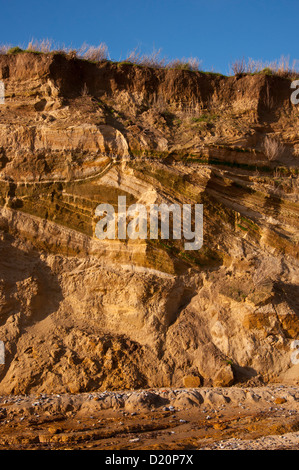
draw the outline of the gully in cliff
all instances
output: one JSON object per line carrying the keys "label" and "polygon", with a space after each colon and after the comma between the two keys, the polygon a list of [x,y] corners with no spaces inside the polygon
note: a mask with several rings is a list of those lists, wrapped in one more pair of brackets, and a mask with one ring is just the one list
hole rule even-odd
{"label": "gully in cliff", "polygon": [[133,204],[127,208],[126,203],[126,196],[118,196],[118,210],[116,215],[113,206],[107,203],[98,205],[95,212],[96,217],[100,217],[95,228],[95,236],[99,239],[130,239],[134,240],[139,239],[158,239],[159,235],[159,224],[161,239],[170,239],[170,219],[172,227],[172,238],[177,240],[183,238],[190,241],[184,243],[185,250],[199,250],[203,244],[203,204],[195,204],[193,209],[191,204],[169,204],[161,203],[160,205],[154,204],[147,206],[140,204]]}

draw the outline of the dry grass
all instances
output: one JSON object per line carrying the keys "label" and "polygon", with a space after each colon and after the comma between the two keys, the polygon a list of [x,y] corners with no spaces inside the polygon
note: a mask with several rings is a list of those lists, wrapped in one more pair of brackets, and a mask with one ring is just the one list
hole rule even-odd
{"label": "dry grass", "polygon": [[257,288],[268,282],[275,282],[279,278],[279,274],[281,269],[281,266],[279,260],[270,257],[261,261],[259,265],[255,271],[252,277],[253,284]]}
{"label": "dry grass", "polygon": [[6,44],[1,44],[0,47],[0,54],[7,54],[7,51],[13,46]]}
{"label": "dry grass", "polygon": [[76,52],[77,57],[92,61],[98,62],[106,60],[108,60],[108,48],[106,44],[105,43],[101,43],[97,46],[87,45],[89,44],[84,43]]}
{"label": "dry grass", "polygon": [[[52,39],[44,39],[40,40],[32,39],[26,47],[22,46],[0,45],[0,54],[6,54],[11,52],[12,50],[14,54],[21,52],[48,53],[59,52],[73,58],[77,57],[83,59],[96,62],[100,62],[109,59],[109,53],[107,45],[105,43],[101,43],[97,46],[89,45],[85,43],[80,47],[75,49],[55,43]],[[161,55],[161,49],[155,49],[155,47],[151,53],[143,53],[137,48],[128,53],[127,57],[120,62],[126,62],[158,69],[162,68],[177,69],[193,71],[198,71],[201,61],[196,57],[192,57],[179,59],[169,60],[164,56]]]}
{"label": "dry grass", "polygon": [[298,76],[299,72],[298,67],[297,60],[293,60],[292,64],[291,62],[290,64],[290,59],[291,58],[282,56],[280,59],[269,63],[268,66],[272,71],[274,73],[281,76]]}
{"label": "dry grass", "polygon": [[143,54],[136,48],[127,55],[125,62],[156,68],[182,69],[194,71],[198,71],[200,63],[199,59],[195,57],[176,59],[169,61],[166,57],[161,55],[161,49],[158,50],[154,49],[151,53],[147,54]]}
{"label": "dry grass", "polygon": [[230,66],[231,71],[233,75],[237,75],[239,74],[246,73],[246,62],[244,58],[240,59],[238,59],[231,63]]}
{"label": "dry grass", "polygon": [[33,39],[28,43],[27,47],[21,46],[12,47],[11,45],[0,45],[0,54],[6,54],[11,52],[9,51],[23,52],[46,53],[62,53],[67,55],[70,57],[76,57],[88,60],[97,62],[107,60],[108,56],[108,49],[107,44],[101,43],[97,46],[91,46],[85,43],[78,49],[73,49],[63,44],[63,45],[55,43],[52,39],[47,39],[37,40]]}
{"label": "dry grass", "polygon": [[82,97],[86,97],[89,96],[89,91],[86,83],[84,83],[84,85],[81,90],[81,95]]}
{"label": "dry grass", "polygon": [[289,57],[282,56],[280,59],[274,61],[266,62],[259,60],[255,60],[249,57],[247,61],[244,58],[236,60],[230,64],[230,70],[233,75],[244,74],[264,73],[276,75],[288,78],[293,78],[299,76],[299,72],[298,63],[296,59],[291,63]]}
{"label": "dry grass", "polygon": [[148,54],[143,54],[136,48],[128,54],[127,58],[124,60],[127,62],[140,65],[156,68],[164,68],[166,65],[166,59],[165,57],[161,57],[161,50],[153,50],[152,53]]}
{"label": "dry grass", "polygon": [[27,48],[26,50],[30,52],[37,52],[48,53],[52,51],[55,47],[53,40],[47,39],[40,40],[36,40],[32,39],[28,44]]}
{"label": "dry grass", "polygon": [[[62,53],[70,57],[75,58],[75,57],[91,61],[98,62],[109,60],[109,53],[107,45],[102,42],[97,46],[89,45],[85,43],[80,47],[76,49],[56,43],[51,39],[41,39],[43,40],[32,39],[27,46],[15,46],[4,44],[0,45],[0,54],[6,54],[14,49],[14,53],[21,52],[48,53]],[[299,69],[296,59],[291,63],[289,57],[282,56],[280,59],[270,62],[265,62],[261,60],[255,60],[251,58],[247,60],[244,58],[236,60],[230,64],[230,71],[233,75],[244,74],[264,73],[276,75],[289,78],[299,77]],[[161,55],[161,49],[155,49],[150,53],[144,54],[137,48],[128,53],[127,58],[121,61],[158,69],[160,68],[177,69],[193,71],[200,71],[201,61],[196,57],[168,60],[166,57]]]}
{"label": "dry grass", "polygon": [[284,146],[283,145],[279,140],[275,138],[271,138],[270,136],[266,136],[264,140],[263,147],[264,152],[268,160],[271,161],[277,160],[278,157],[283,154],[284,150]]}
{"label": "dry grass", "polygon": [[198,71],[200,66],[201,62],[198,58],[195,57],[191,57],[186,59],[184,58],[180,59],[176,59],[172,61],[169,62],[167,66],[168,68],[181,69],[185,70]]}

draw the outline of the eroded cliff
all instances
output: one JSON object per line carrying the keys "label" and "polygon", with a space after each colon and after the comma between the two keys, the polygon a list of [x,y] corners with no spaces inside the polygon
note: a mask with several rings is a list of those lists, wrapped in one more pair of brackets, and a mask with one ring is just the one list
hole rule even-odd
{"label": "eroded cliff", "polygon": [[[0,226],[1,230],[0,297],[0,338],[5,344],[5,364],[0,367],[0,393],[63,392],[166,386],[228,385],[244,381],[297,381],[299,368],[291,359],[294,340],[299,339],[298,298],[298,108],[290,102],[290,80],[261,74],[232,77],[181,70],[155,69],[124,63],[94,63],[57,54],[22,53],[0,56],[0,78],[5,84],[5,104],[0,106]],[[155,203],[204,204],[204,245],[199,251],[185,251],[181,240],[98,240],[95,236],[95,209],[99,203],[110,203],[117,209],[118,195],[127,196],[127,205],[137,202],[147,205]],[[267,135],[284,144],[273,160],[265,154],[264,142]]]}

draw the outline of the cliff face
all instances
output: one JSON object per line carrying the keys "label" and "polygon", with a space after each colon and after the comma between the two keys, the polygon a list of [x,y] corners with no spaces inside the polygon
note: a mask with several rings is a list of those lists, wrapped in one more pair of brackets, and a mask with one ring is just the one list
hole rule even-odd
{"label": "cliff face", "polygon": [[[298,301],[298,108],[290,103],[290,80],[261,74],[231,77],[178,70],[158,70],[122,63],[92,63],[54,54],[23,53],[11,56],[0,55],[0,79],[5,83],[6,101],[0,108],[0,228],[1,243],[0,280],[0,340],[5,342],[6,356],[5,365],[0,366],[0,393],[63,392],[175,385],[227,385],[247,380],[298,380],[298,366],[291,361],[293,341],[299,338]],[[185,251],[180,240],[98,240],[95,236],[95,209],[99,203],[108,203],[117,208],[118,195],[125,195],[128,203],[202,203],[204,207],[204,245],[199,251]],[[284,145],[272,161],[267,158],[264,148],[265,135],[279,139]]]}

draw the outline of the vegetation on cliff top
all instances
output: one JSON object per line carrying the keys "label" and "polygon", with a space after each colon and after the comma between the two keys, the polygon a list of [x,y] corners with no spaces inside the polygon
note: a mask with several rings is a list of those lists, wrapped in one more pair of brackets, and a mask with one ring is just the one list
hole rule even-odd
{"label": "vegetation on cliff top", "polygon": [[[0,45],[0,54],[15,54],[27,52],[38,54],[47,53],[58,53],[66,55],[70,57],[96,62],[111,60],[107,45],[103,42],[96,46],[85,43],[80,47],[75,49],[65,45],[56,44],[53,40],[46,39],[40,40],[32,40],[26,46],[21,45],[14,46],[6,44]],[[204,71],[201,66],[202,62],[198,57],[180,58],[170,60],[166,57],[161,55],[161,49],[155,49],[150,53],[142,53],[137,47],[127,54],[125,58],[118,61],[112,60],[113,62],[151,67],[152,68],[164,68],[197,71],[204,73],[223,74],[213,71]],[[237,59],[229,64],[230,75],[255,74],[277,75],[286,78],[294,79],[299,76],[299,71],[296,59],[291,64],[289,57],[281,56],[281,58],[273,61],[267,62],[250,58],[246,60],[245,58]]]}

